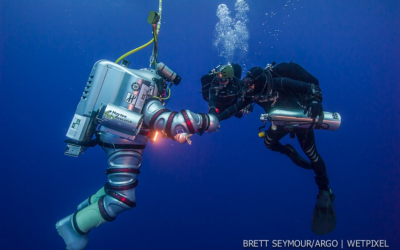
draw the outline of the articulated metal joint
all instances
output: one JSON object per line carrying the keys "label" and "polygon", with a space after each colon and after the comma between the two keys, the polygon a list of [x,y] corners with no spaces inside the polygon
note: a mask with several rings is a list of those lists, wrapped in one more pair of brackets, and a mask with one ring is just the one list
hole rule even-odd
{"label": "articulated metal joint", "polygon": [[166,124],[165,131],[164,131],[167,136],[167,137],[171,137],[171,126],[174,118],[178,112],[174,111],[175,112],[171,112],[169,116]]}
{"label": "articulated metal joint", "polygon": [[98,202],[99,209],[101,217],[105,220],[109,222],[111,222],[112,221],[116,219],[114,218],[113,218],[107,214],[107,213],[104,207],[104,199],[105,195],[103,196],[101,196]]}
{"label": "articulated metal joint", "polygon": [[129,173],[140,174],[140,171],[138,169],[132,168],[115,168],[111,169],[107,169],[105,173],[107,175],[117,173]]}
{"label": "articulated metal joint", "polygon": [[157,111],[151,118],[149,124],[150,129],[153,129],[154,128],[154,124],[159,116],[166,112],[170,112],[170,110],[166,109],[161,109]]}
{"label": "articulated metal joint", "polygon": [[201,130],[204,131],[205,131],[209,128],[210,124],[210,119],[208,115],[203,113],[199,113],[201,116],[203,121],[202,122],[202,126]]}
{"label": "articulated metal joint", "polygon": [[186,111],[187,110],[183,110],[182,108],[181,112],[184,118],[186,124],[189,130],[190,134],[194,134],[196,132],[193,127],[193,125]]}
{"label": "articulated metal joint", "polygon": [[112,197],[123,203],[131,208],[135,207],[136,205],[136,203],[121,195],[116,192],[112,191],[113,190],[108,190],[107,192],[107,196],[108,195]]}
{"label": "articulated metal joint", "polygon": [[215,115],[211,114],[207,114],[208,120],[208,128],[207,126],[206,132],[212,132],[217,131],[217,130],[219,127],[219,121],[217,117]]}
{"label": "articulated metal joint", "polygon": [[132,189],[138,186],[138,180],[137,180],[133,183],[128,185],[122,186],[113,186],[108,182],[106,183],[104,187],[106,193],[107,192],[110,190],[118,191],[122,191]]}

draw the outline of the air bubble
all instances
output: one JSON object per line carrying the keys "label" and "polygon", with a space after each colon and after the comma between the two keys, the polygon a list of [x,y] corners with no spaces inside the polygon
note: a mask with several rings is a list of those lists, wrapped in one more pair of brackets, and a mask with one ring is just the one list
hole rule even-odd
{"label": "air bubble", "polygon": [[230,17],[230,12],[228,8],[225,4],[220,4],[217,9],[217,14],[219,21],[215,27],[214,38],[213,43],[219,52],[219,56],[225,58],[226,62],[231,61],[235,58],[235,52],[238,51],[239,53],[238,57],[244,57],[248,49],[248,44],[249,34],[247,26],[248,18],[246,13],[249,9],[248,4],[243,0],[237,0],[235,4],[235,8],[236,12],[235,18]]}

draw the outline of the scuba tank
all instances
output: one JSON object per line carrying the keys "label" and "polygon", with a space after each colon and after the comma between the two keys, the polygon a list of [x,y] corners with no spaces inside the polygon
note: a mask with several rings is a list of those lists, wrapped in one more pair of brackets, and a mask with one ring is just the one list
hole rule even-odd
{"label": "scuba tank", "polygon": [[304,109],[294,109],[276,108],[272,108],[268,114],[261,114],[260,120],[264,123],[270,121],[273,126],[282,126],[290,130],[296,127],[303,128],[307,128],[327,130],[335,131],[340,127],[341,123],[341,117],[339,113],[335,112],[330,112],[324,111],[322,116],[317,120],[307,116],[307,114],[304,114]]}

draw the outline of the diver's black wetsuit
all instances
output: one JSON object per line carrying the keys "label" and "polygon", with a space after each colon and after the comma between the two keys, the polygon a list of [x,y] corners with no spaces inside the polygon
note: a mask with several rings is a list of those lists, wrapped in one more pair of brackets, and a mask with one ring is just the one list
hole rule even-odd
{"label": "diver's black wetsuit", "polygon": [[[234,73],[235,77],[229,80],[229,82],[225,85],[220,84],[215,75],[209,74],[202,76],[201,81],[203,87],[202,89],[203,97],[208,103],[210,113],[215,115],[224,111],[229,107],[236,104],[241,94],[243,88],[243,84],[241,80],[241,68],[238,64],[233,64]],[[231,115],[234,115],[239,118],[240,118],[244,115],[238,111]]]}
{"label": "diver's black wetsuit", "polygon": [[[217,116],[220,121],[228,118],[241,109],[254,102],[262,107],[268,114],[272,107],[278,107],[303,109],[307,104],[307,99],[304,97],[308,95],[310,84],[319,85],[318,80],[299,65],[294,63],[282,63],[275,66],[266,77],[268,84],[263,84],[256,86],[253,92],[245,96],[235,104],[221,112]],[[265,136],[264,141],[267,148],[288,155],[295,164],[306,169],[313,169],[316,174],[316,182],[320,190],[329,190],[329,181],[327,177],[325,164],[316,147],[313,129],[295,128],[291,131],[281,126],[270,126]],[[296,134],[302,149],[311,162],[311,164],[300,156],[290,144],[283,146],[279,141],[289,133]],[[273,96],[279,96],[274,100]]]}

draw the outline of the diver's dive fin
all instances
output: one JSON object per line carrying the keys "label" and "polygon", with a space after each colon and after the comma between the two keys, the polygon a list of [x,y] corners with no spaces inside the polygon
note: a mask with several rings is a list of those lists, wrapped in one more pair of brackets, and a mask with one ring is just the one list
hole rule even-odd
{"label": "diver's dive fin", "polygon": [[284,147],[286,148],[285,153],[296,165],[302,168],[307,169],[313,169],[313,168],[310,162],[306,160],[302,157],[299,154],[294,148],[292,145],[288,144],[287,143]]}
{"label": "diver's dive fin", "polygon": [[330,191],[320,190],[317,198],[317,202],[315,206],[312,218],[311,230],[318,235],[322,235],[327,234],[331,232],[335,229],[336,223],[336,215],[333,204],[335,195]]}

